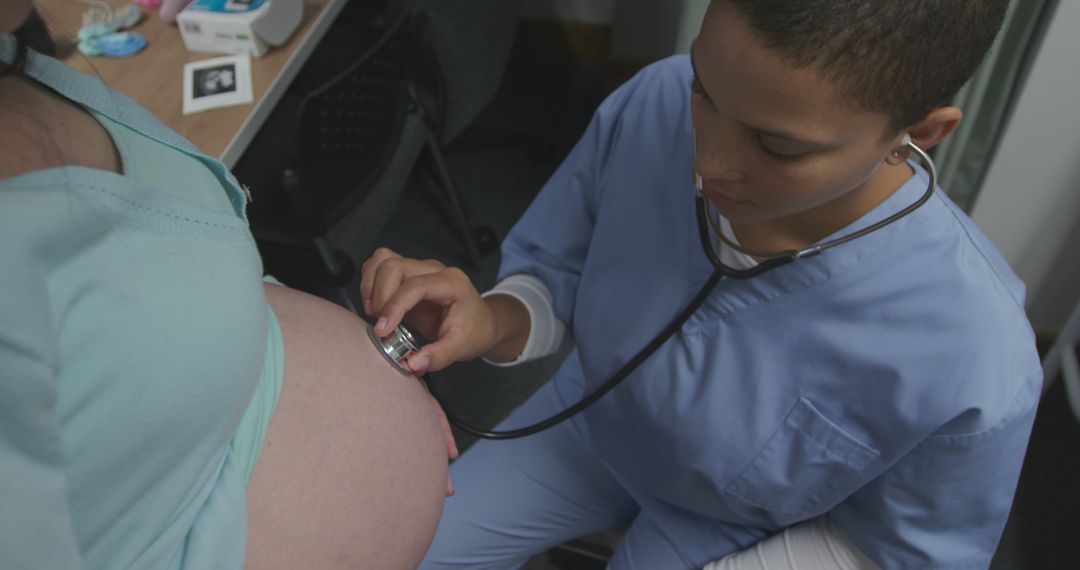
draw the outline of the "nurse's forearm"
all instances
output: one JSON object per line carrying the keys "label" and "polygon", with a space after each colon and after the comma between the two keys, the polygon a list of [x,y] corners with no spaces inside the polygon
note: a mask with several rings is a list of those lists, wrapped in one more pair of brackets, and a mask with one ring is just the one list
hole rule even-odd
{"label": "nurse's forearm", "polygon": [[512,296],[497,294],[485,297],[484,300],[488,305],[494,315],[497,340],[495,346],[482,356],[492,362],[512,362],[521,354],[528,340],[530,329],[530,319],[529,314],[523,303]]}

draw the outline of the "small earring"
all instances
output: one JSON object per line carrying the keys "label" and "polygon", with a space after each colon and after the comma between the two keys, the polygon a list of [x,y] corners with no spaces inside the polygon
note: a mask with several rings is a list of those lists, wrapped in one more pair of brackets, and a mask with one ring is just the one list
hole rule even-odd
{"label": "small earring", "polygon": [[901,154],[899,150],[895,150],[891,152],[892,157],[895,158],[900,158]]}

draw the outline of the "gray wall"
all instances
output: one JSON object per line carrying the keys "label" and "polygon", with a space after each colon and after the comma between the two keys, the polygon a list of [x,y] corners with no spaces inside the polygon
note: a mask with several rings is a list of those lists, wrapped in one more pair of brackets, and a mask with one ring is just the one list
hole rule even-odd
{"label": "gray wall", "polygon": [[616,0],[519,0],[519,15],[524,18],[557,20],[571,22],[610,24],[613,18]]}
{"label": "gray wall", "polygon": [[646,63],[677,53],[687,53],[692,40],[697,34],[709,0],[667,0],[663,1],[641,0],[620,0],[615,4],[611,55],[613,59],[622,61]]}
{"label": "gray wall", "polygon": [[997,245],[1028,287],[1028,313],[1036,329],[1057,330],[1080,298],[1080,109],[1080,76],[1077,57],[1080,52],[1080,2],[1062,1],[1058,6],[1005,132],[997,155],[972,211],[972,217]]}
{"label": "gray wall", "polygon": [[613,31],[611,58],[621,61],[640,63],[648,63],[675,53],[686,53],[692,40],[696,35],[709,0],[520,0],[519,13],[524,18],[557,20],[561,21],[612,25]]}

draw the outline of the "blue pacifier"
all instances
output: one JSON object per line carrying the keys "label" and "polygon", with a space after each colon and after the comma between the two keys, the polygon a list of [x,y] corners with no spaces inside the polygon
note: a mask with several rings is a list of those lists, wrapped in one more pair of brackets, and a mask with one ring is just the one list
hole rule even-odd
{"label": "blue pacifier", "polygon": [[[80,37],[79,50],[89,56],[101,55],[111,57],[127,57],[140,51],[146,47],[147,41],[142,35],[130,32],[119,32],[117,33],[107,33],[103,35],[89,35],[84,39]],[[82,30],[79,35],[82,36]]]}

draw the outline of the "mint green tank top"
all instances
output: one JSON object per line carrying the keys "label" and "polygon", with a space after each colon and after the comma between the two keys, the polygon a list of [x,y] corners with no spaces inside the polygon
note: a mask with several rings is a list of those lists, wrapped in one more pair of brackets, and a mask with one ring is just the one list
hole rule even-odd
{"label": "mint green tank top", "polygon": [[[255,390],[266,350],[268,322],[260,259],[246,222],[244,193],[223,164],[204,155],[130,99],[50,58],[31,53],[25,74],[96,114],[122,147],[126,129],[160,143],[157,149],[180,162],[124,152],[126,176],[82,167],[54,168],[0,180],[0,568],[142,568],[241,569],[247,531],[245,466],[230,451],[230,444]],[[0,34],[0,58],[12,60],[12,37]]]}
{"label": "mint green tank top", "polygon": [[168,194],[182,201],[211,210],[231,214],[234,210],[223,184],[203,162],[194,156],[180,152],[91,109],[90,113],[108,131],[121,158],[123,175],[149,187]]}

